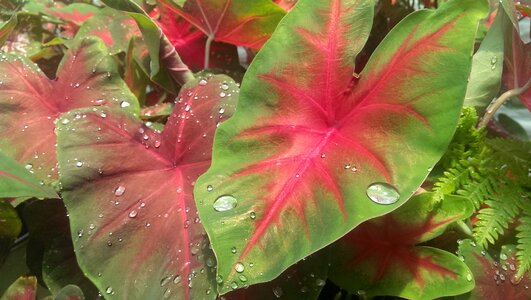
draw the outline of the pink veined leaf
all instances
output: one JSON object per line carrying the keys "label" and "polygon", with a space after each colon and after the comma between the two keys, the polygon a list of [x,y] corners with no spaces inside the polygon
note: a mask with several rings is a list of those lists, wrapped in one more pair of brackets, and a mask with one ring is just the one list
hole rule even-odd
{"label": "pink veined leaf", "polygon": [[[179,54],[185,64],[194,70],[201,70],[205,68],[204,63],[204,56],[207,37],[202,31],[197,29],[188,21],[175,13],[167,3],[161,2],[158,7],[160,17],[159,24],[162,30]],[[208,68],[220,68],[225,69],[230,68],[231,65],[238,64],[238,56],[236,47],[225,43],[214,42],[211,46],[210,53],[211,58]],[[153,18],[154,13],[150,14]]]}
{"label": "pink veined leaf", "polygon": [[[196,199],[203,199],[198,208],[219,261],[218,272],[225,280],[219,292],[229,291],[231,282],[239,276],[234,268],[235,264],[253,262],[256,267],[245,272],[249,284],[271,280],[292,264],[334,241],[365,220],[387,213],[405,202],[423,182],[430,169],[440,158],[452,137],[459,115],[466,88],[466,80],[470,71],[472,49],[477,23],[486,13],[486,3],[471,0],[449,2],[437,10],[420,11],[403,20],[380,45],[361,74],[353,74],[355,57],[363,47],[372,26],[373,1],[300,0],[292,11],[283,19],[272,37],[256,57],[246,73],[236,116],[220,127],[216,134],[213,165],[198,181],[195,191]],[[231,198],[232,208],[218,206],[228,201],[227,195]]]}
{"label": "pink veined leaf", "polygon": [[63,31],[61,34],[65,36],[72,37],[75,35],[81,25],[99,11],[98,7],[89,4],[81,3],[75,3],[65,6],[61,6],[60,4],[54,3],[54,7],[49,7],[44,9],[43,13],[54,17],[58,18],[64,22],[63,26]]}
{"label": "pink veined leaf", "polygon": [[66,114],[56,122],[58,133],[58,153],[64,201],[69,213],[75,250],[81,267],[100,290],[111,296],[126,299],[168,299],[215,298],[215,259],[210,249],[207,237],[196,210],[192,191],[196,178],[210,166],[213,136],[218,123],[230,117],[234,109],[239,92],[235,82],[223,74],[196,79],[183,87],[177,100],[177,104],[162,133],[152,130],[135,117],[110,109],[83,109]]}
{"label": "pink veined leaf", "polygon": [[116,107],[121,107],[130,112],[137,113],[139,104],[121,79],[113,58],[109,56],[105,47],[99,39],[90,38],[81,40],[66,53],[60,65],[55,80],[49,79],[28,59],[7,54],[0,54],[0,133],[0,149],[7,155],[22,163],[40,179],[48,183],[57,179],[55,147],[56,140],[54,130],[54,120],[61,114],[75,108],[106,105]]}
{"label": "pink veined leaf", "polygon": [[352,293],[361,290],[368,296],[387,295],[398,296],[406,298],[431,299],[461,294],[474,288],[470,272],[464,263],[453,254],[440,249],[418,245],[441,235],[451,223],[469,217],[473,211],[473,205],[468,199],[456,196],[447,196],[438,203],[434,198],[434,193],[423,193],[413,197],[403,206],[387,215],[364,222],[340,240],[337,244],[336,261],[332,265],[330,272],[330,279]]}
{"label": "pink veined leaf", "polygon": [[251,1],[245,0],[187,0],[182,7],[172,0],[159,0],[160,5],[166,6],[204,32],[207,36],[216,41],[220,41],[232,44],[254,48],[260,48],[273,32],[277,24],[286,12],[269,0],[255,0]]}
{"label": "pink veined leaf", "polygon": [[[520,37],[519,32],[512,28],[512,34],[506,36],[508,48],[505,52],[505,63],[506,69],[504,70],[503,79],[508,90],[509,89],[516,89],[524,87],[531,79],[531,43],[525,45]],[[520,95],[519,96],[526,107],[531,111],[531,88],[529,88]]]}
{"label": "pink veined leaf", "polygon": [[33,275],[28,277],[21,277],[16,280],[4,293],[1,299],[12,300],[36,300],[37,280]]}
{"label": "pink veined leaf", "polygon": [[501,251],[495,260],[488,251],[477,245],[474,241],[468,240],[462,240],[459,246],[458,253],[464,260],[471,270],[475,281],[475,287],[470,294],[463,297],[459,297],[456,299],[479,300],[499,300],[503,299],[511,300],[528,299],[530,294],[531,282],[531,273],[527,272],[523,274],[521,278],[517,278],[518,268],[518,264],[516,256],[516,247],[513,245],[506,245],[502,246]]}
{"label": "pink veined leaf", "polygon": [[297,0],[273,0],[273,2],[274,2],[287,11],[291,10],[293,7],[297,2]]}

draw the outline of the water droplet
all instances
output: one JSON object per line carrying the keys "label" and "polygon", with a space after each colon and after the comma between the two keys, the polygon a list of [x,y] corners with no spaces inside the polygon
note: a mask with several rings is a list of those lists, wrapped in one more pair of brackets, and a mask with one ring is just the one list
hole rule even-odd
{"label": "water droplet", "polygon": [[494,65],[497,63],[497,56],[493,56],[491,59],[491,64]]}
{"label": "water droplet", "polygon": [[226,91],[227,90],[229,89],[229,85],[226,83],[222,83],[221,85],[221,89]]}
{"label": "water droplet", "polygon": [[255,212],[251,212],[250,214],[250,218],[253,220],[257,219],[256,218],[256,213]]}
{"label": "water droplet", "polygon": [[226,93],[222,91],[219,95],[222,99],[223,98],[226,96]]}
{"label": "water droplet", "polygon": [[33,166],[31,163],[26,163],[25,165],[25,169],[30,170],[34,167]]}
{"label": "water droplet", "polygon": [[467,281],[472,281],[473,278],[471,273],[467,273],[466,276]]}
{"label": "water droplet", "polygon": [[107,287],[105,292],[108,294],[110,294],[114,291],[113,290],[111,286]]}
{"label": "water droplet", "polygon": [[235,254],[237,251],[236,247],[232,247],[231,249],[231,253]]}
{"label": "water droplet", "polygon": [[76,167],[82,167],[83,166],[83,162],[79,161],[76,162]]}
{"label": "water droplet", "polygon": [[239,278],[240,281],[243,282],[247,282],[247,277],[243,275],[240,275]]}
{"label": "water droplet", "polygon": [[325,280],[321,279],[317,279],[316,281],[316,285],[320,287],[324,286],[326,282]]}
{"label": "water droplet", "polygon": [[500,252],[500,259],[502,260],[506,260],[507,259],[507,255],[506,254],[502,252],[501,254]]}
{"label": "water droplet", "polygon": [[225,109],[224,108],[220,108],[219,110],[219,114],[223,114],[225,111]]}
{"label": "water droplet", "polygon": [[223,278],[219,275],[216,276],[216,281],[218,284],[222,284],[223,282]]}
{"label": "water droplet", "polygon": [[169,299],[171,295],[171,291],[172,292],[170,288],[166,289],[166,290],[163,295],[164,299]]}
{"label": "water droplet", "polygon": [[378,182],[380,183],[374,183],[368,186],[366,193],[369,198],[375,203],[387,205],[395,203],[399,200],[400,196],[399,192],[390,184],[384,183]]}
{"label": "water droplet", "polygon": [[481,255],[484,256],[486,255],[486,250],[482,249],[481,251]]}
{"label": "water droplet", "polygon": [[277,287],[273,287],[272,292],[273,290],[274,295],[278,298],[282,297],[283,293],[283,291],[280,286],[279,288],[277,285]]}
{"label": "water droplet", "polygon": [[236,207],[237,205],[237,199],[234,197],[230,195],[223,195],[219,197],[218,197],[213,204],[213,208],[217,211],[220,212],[228,211]]}
{"label": "water droplet", "polygon": [[65,118],[61,120],[61,123],[64,125],[68,124],[70,121],[67,119]]}
{"label": "water droplet", "polygon": [[182,278],[180,275],[176,275],[173,280],[173,283],[176,284],[177,284],[181,282]]}
{"label": "water droplet", "polygon": [[122,108],[126,108],[130,106],[130,103],[126,101],[122,101],[120,104],[121,109]]}
{"label": "water droplet", "polygon": [[82,230],[78,230],[77,234],[78,238],[81,238],[83,235],[83,230],[81,229]]}
{"label": "water droplet", "polygon": [[213,186],[212,185],[208,185],[207,187],[207,191],[210,192],[213,190]]}
{"label": "water droplet", "polygon": [[167,277],[162,278],[160,282],[160,286],[162,287],[168,284],[172,279],[172,277],[171,276],[167,276]]}
{"label": "water droplet", "polygon": [[230,287],[234,290],[238,288],[238,284],[234,281],[230,284]]}
{"label": "water droplet", "polygon": [[114,191],[114,195],[117,196],[122,196],[125,192],[125,187],[123,186],[118,186]]}
{"label": "water droplet", "polygon": [[206,79],[202,79],[199,81],[199,85],[201,86],[204,86],[208,84],[206,83],[208,83]]}
{"label": "water droplet", "polygon": [[469,242],[470,246],[475,247],[478,245],[473,241],[471,241]]}
{"label": "water droplet", "polygon": [[96,225],[91,223],[89,226],[90,231],[91,230],[95,229],[96,226],[94,226]]}
{"label": "water droplet", "polygon": [[135,218],[137,216],[138,212],[136,210],[132,210],[129,214],[128,216],[131,218]]}
{"label": "water droplet", "polygon": [[157,148],[159,148],[161,145],[161,141],[157,140],[154,142],[154,147]]}
{"label": "water droplet", "polygon": [[234,269],[235,267],[235,269],[238,273],[242,273],[243,272],[245,268],[243,264],[239,262],[235,265]]}

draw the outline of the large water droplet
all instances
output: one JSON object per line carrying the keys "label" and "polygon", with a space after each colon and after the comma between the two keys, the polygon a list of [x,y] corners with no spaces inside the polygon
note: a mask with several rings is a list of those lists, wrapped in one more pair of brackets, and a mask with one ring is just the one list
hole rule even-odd
{"label": "large water droplet", "polygon": [[471,273],[467,273],[466,276],[467,281],[472,281],[473,278]]}
{"label": "large water droplet", "polygon": [[113,288],[110,286],[106,288],[106,292],[107,294],[111,294],[113,292]]}
{"label": "large water droplet", "polygon": [[182,278],[180,275],[176,275],[173,280],[173,283],[176,284],[177,284],[181,282]]}
{"label": "large water droplet", "polygon": [[251,212],[250,214],[250,218],[253,220],[257,219],[256,218],[256,213],[255,212]]}
{"label": "large water droplet", "polygon": [[130,106],[130,103],[126,101],[122,101],[120,104],[121,109],[122,108],[125,108]]}
{"label": "large water droplet", "polygon": [[76,162],[76,167],[82,167],[83,166],[83,162],[79,161]]}
{"label": "large water droplet", "polygon": [[398,201],[400,197],[399,192],[392,185],[385,183],[380,182],[369,185],[366,191],[367,196],[374,202],[380,204],[387,205],[392,204]]}
{"label": "large water droplet", "polygon": [[234,197],[230,195],[223,195],[219,197],[218,197],[213,204],[214,211],[215,210],[219,212],[222,212],[230,210],[236,207],[237,205],[237,199]]}
{"label": "large water droplet", "polygon": [[208,83],[206,79],[202,79],[199,81],[199,85],[201,86],[204,86],[208,84],[206,83]]}
{"label": "large water droplet", "polygon": [[114,195],[117,196],[122,196],[125,192],[125,187],[123,186],[118,186],[114,191]]}
{"label": "large water droplet", "polygon": [[239,262],[235,265],[234,269],[235,267],[235,269],[238,273],[242,273],[243,272],[245,268],[243,264]]}
{"label": "large water droplet", "polygon": [[172,279],[172,277],[171,276],[167,276],[167,277],[162,278],[160,282],[160,286],[162,287],[168,284]]}
{"label": "large water droplet", "polygon": [[213,190],[213,186],[212,185],[208,185],[207,187],[207,191],[210,192]]}
{"label": "large water droplet", "polygon": [[506,260],[508,258],[506,254],[502,252],[501,254],[500,252],[500,259],[502,260]]}
{"label": "large water droplet", "polygon": [[163,295],[164,299],[169,299],[171,295],[171,291],[172,293],[171,289],[168,288],[168,290],[167,288]]}
{"label": "large water droplet", "polygon": [[243,275],[240,275],[239,278],[240,281],[243,282],[247,282],[247,277]]}
{"label": "large water droplet", "polygon": [[137,216],[138,212],[136,210],[132,210],[129,214],[130,219],[131,218],[135,218]]}

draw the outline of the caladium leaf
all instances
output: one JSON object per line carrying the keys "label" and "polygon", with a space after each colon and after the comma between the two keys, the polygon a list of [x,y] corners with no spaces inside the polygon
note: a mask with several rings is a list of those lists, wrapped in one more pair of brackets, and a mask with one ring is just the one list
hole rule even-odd
{"label": "caladium leaf", "polygon": [[50,80],[28,59],[7,54],[0,54],[0,133],[0,148],[4,153],[22,163],[40,179],[48,183],[57,179],[55,147],[56,140],[54,130],[54,120],[62,113],[80,107],[106,105],[114,107],[122,107],[129,112],[138,113],[138,104],[136,100],[120,77],[116,64],[101,41],[96,38],[89,38],[78,41],[65,55],[59,67],[55,80]]}
{"label": "caladium leaf", "polygon": [[18,279],[8,288],[0,299],[3,300],[32,300],[36,299],[37,281],[35,277],[30,276],[28,277],[21,277]]}
{"label": "caladium leaf", "polygon": [[[50,188],[41,184],[41,181],[34,176],[25,168],[16,161],[0,152],[0,198],[17,197],[28,197],[51,198],[59,198],[53,189]],[[32,166],[26,165],[27,169]]]}
{"label": "caladium leaf", "polygon": [[141,36],[141,32],[133,19],[126,13],[117,11],[110,8],[103,8],[97,14],[82,25],[75,38],[82,38],[90,36],[97,36],[101,38],[109,49],[110,53],[114,54],[127,51],[131,39],[138,36]]}
{"label": "caladium leaf", "polygon": [[531,80],[531,43],[525,44],[523,42],[518,31],[513,28],[511,33],[505,35],[506,40],[505,44],[507,48],[505,52],[505,67],[503,79],[507,89],[516,89],[521,88],[527,85],[528,87],[519,97],[527,108],[531,111],[531,88],[529,88]]}
{"label": "caladium leaf", "polygon": [[23,218],[25,221],[25,225],[29,233],[29,238],[26,253],[26,263],[33,274],[37,274],[37,277],[44,282],[49,291],[54,295],[60,294],[63,287],[70,284],[75,284],[83,289],[87,299],[97,299],[98,291],[96,288],[82,272],[77,263],[73,247],[66,210],[61,200],[48,200],[46,201],[34,201],[25,206],[23,212]]}
{"label": "caladium leaf", "polygon": [[17,26],[17,15],[15,12],[6,22],[0,25],[0,48],[5,43],[9,36]]}
{"label": "caladium leaf", "polygon": [[274,0],[272,1],[278,4],[278,5],[287,11],[291,10],[295,4],[296,4],[297,0]]}
{"label": "caladium leaf", "polygon": [[173,11],[187,20],[206,34],[209,39],[252,48],[260,48],[270,36],[275,29],[278,23],[285,15],[285,11],[275,4],[270,0],[255,0],[251,1],[243,0],[187,0],[182,7],[172,0],[159,0],[158,2],[173,9]]}
{"label": "caladium leaf", "polygon": [[504,48],[504,37],[506,33],[511,31],[513,28],[509,19],[502,8],[500,7],[496,16],[477,52],[474,54],[472,68],[465,98],[465,105],[474,106],[484,108],[497,96],[500,90],[503,67]]}
{"label": "caladium leaf", "polygon": [[22,223],[18,216],[17,212],[11,204],[4,201],[0,201],[0,224],[3,224],[0,228],[0,266],[2,266],[6,258],[10,254],[11,247],[16,239],[19,235],[22,228]]}
{"label": "caladium leaf", "polygon": [[503,246],[496,260],[488,252],[475,244],[472,240],[464,240],[460,242],[458,253],[464,260],[471,270],[475,279],[476,287],[469,293],[461,296],[456,299],[496,300],[500,299],[528,299],[530,294],[531,282],[531,273],[526,273],[519,279],[514,278],[518,272],[517,267],[516,250],[514,246],[510,245]]}
{"label": "caladium leaf", "polygon": [[456,196],[447,196],[439,202],[435,200],[432,193],[423,193],[412,198],[403,206],[389,214],[363,223],[338,242],[338,254],[334,257],[338,260],[331,266],[330,279],[352,293],[363,291],[366,296],[389,295],[412,299],[433,299],[445,296],[458,295],[471,290],[474,286],[471,274],[466,265],[455,255],[440,249],[424,246],[415,246],[442,234],[449,224],[467,218],[473,213],[474,207],[468,199]]}
{"label": "caladium leaf", "polygon": [[[353,62],[368,36],[372,19],[373,1],[300,0],[295,8],[282,21],[273,36],[256,57],[244,78],[240,103],[235,117],[220,127],[216,134],[213,165],[198,181],[195,191],[199,211],[219,261],[218,272],[231,283],[237,276],[233,267],[238,263],[254,263],[256,267],[243,274],[253,283],[271,280],[293,263],[334,241],[365,220],[384,214],[396,208],[412,195],[444,152],[451,138],[458,119],[470,69],[472,48],[478,20],[486,14],[486,2],[469,0],[449,2],[436,11],[420,11],[408,17],[395,28],[376,51],[359,78],[353,75]],[[222,293],[231,288],[224,284]]]}
{"label": "caladium leaf", "polygon": [[[178,104],[161,134],[154,131],[132,116],[109,109],[94,110],[86,109],[70,112],[57,121],[58,141],[58,153],[64,201],[69,213],[74,245],[80,266],[108,298],[133,299],[199,299],[216,297],[213,268],[216,262],[209,249],[207,238],[196,211],[192,191],[196,178],[210,166],[212,140],[217,124],[231,115],[238,95],[236,84],[229,77],[218,75],[194,80],[184,86],[178,99]],[[82,163],[82,167],[77,167],[76,160]]]}
{"label": "caladium leaf", "polygon": [[64,22],[63,26],[62,24],[63,30],[60,35],[71,37],[73,37],[79,29],[82,24],[98,12],[100,9],[96,6],[84,3],[73,3],[69,5],[63,6],[60,4],[55,3],[54,7],[45,8],[42,13],[55,17]]}
{"label": "caladium leaf", "polygon": [[67,285],[58,292],[55,298],[55,300],[82,300],[86,299],[84,294],[83,292],[78,286],[74,285]]}
{"label": "caladium leaf", "polygon": [[175,48],[168,40],[161,30],[139,5],[131,0],[102,0],[105,4],[115,9],[127,12],[136,22],[143,35],[147,47],[149,52],[149,56],[151,60],[150,65],[151,70],[150,74],[151,78],[155,78],[159,73],[162,65],[166,68],[174,80],[181,85],[193,79],[193,75],[189,69],[182,61]]}

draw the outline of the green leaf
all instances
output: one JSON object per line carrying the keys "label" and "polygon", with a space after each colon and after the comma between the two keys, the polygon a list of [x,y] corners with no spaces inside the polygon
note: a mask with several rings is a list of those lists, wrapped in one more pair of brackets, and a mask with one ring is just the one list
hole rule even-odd
{"label": "green leaf", "polygon": [[17,15],[15,12],[5,23],[1,24],[0,29],[0,47],[3,46],[6,41],[17,25]]}
{"label": "green leaf", "polygon": [[512,29],[510,21],[504,11],[500,8],[487,34],[473,58],[472,68],[465,98],[465,105],[475,106],[485,108],[498,94],[500,90],[501,80],[503,68],[504,52],[504,35]]}
{"label": "green leaf", "polygon": [[430,299],[461,294],[471,290],[474,285],[468,267],[454,255],[441,249],[417,245],[441,235],[449,225],[456,221],[465,219],[473,213],[473,206],[466,198],[455,196],[447,196],[441,201],[436,200],[433,193],[423,193],[412,198],[404,205],[390,214],[363,223],[338,242],[338,252],[335,256],[336,260],[330,271],[330,279],[353,294],[360,290],[369,297],[381,295],[389,295],[412,299]]}
{"label": "green leaf", "polygon": [[53,189],[43,185],[42,182],[27,170],[33,166],[27,164],[26,167],[21,166],[18,162],[11,158],[0,152],[0,198],[17,197],[27,197],[50,198],[60,198]]}
{"label": "green leaf", "polygon": [[[229,282],[238,279],[233,267],[238,263],[254,263],[256,267],[245,272],[250,284],[271,280],[295,262],[333,242],[364,221],[390,212],[405,202],[417,189],[446,149],[455,129],[465,94],[477,24],[486,13],[486,2],[473,0],[452,1],[436,10],[424,10],[412,14],[395,27],[374,53],[360,76],[353,76],[355,56],[362,48],[370,32],[373,10],[373,1],[299,0],[296,6],[280,23],[273,35],[253,61],[244,78],[238,108],[234,118],[221,125],[216,133],[212,167],[197,181],[195,192],[200,215],[218,259],[218,273]],[[218,288],[222,294],[231,289],[227,283]]]}
{"label": "green leaf", "polygon": [[84,293],[88,299],[96,299],[98,294],[98,290],[83,273],[79,267],[74,252],[66,210],[61,200],[49,200],[47,201],[34,201],[25,206],[23,212],[23,216],[25,223],[30,235],[26,252],[26,261],[33,273],[38,275],[37,277],[45,283],[49,291],[54,295],[59,295],[64,286],[74,284],[83,289]]}
{"label": "green leaf", "polygon": [[105,4],[115,9],[127,12],[136,22],[143,35],[146,44],[149,51],[149,55],[151,59],[151,70],[150,74],[151,78],[156,77],[162,67],[166,67],[174,80],[179,83],[183,84],[193,79],[193,75],[186,65],[184,64],[173,46],[155,23],[139,5],[130,0],[102,0]]}
{"label": "green leaf", "polygon": [[55,300],[84,300],[85,298],[83,292],[78,286],[74,285],[67,285],[58,292],[55,298]]}
{"label": "green leaf", "polygon": [[12,205],[4,201],[0,201],[0,263],[0,267],[2,266],[5,260],[10,253],[11,247],[16,239],[19,235],[21,231],[22,227],[22,223],[18,216],[17,212]]}
{"label": "green leaf", "polygon": [[21,277],[14,282],[7,290],[0,299],[1,300],[32,300],[36,299],[37,281],[35,277],[30,276],[28,277]]}

